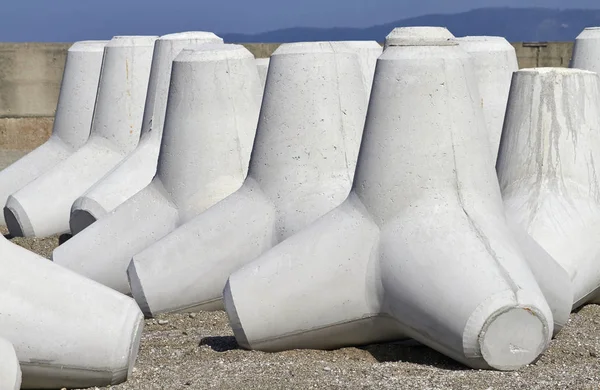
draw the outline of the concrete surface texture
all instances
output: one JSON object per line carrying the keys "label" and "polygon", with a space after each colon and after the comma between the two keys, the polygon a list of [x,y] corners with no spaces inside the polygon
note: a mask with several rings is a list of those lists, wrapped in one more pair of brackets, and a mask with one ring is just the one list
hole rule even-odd
{"label": "concrete surface texture", "polygon": [[138,144],[144,104],[152,59],[152,52],[156,36],[119,36],[114,38],[106,45],[92,122],[90,136],[86,144],[70,156],[9,197],[4,210],[6,223],[13,236],[37,236],[42,237],[69,231],[69,215],[73,202],[121,161]]}
{"label": "concrete surface texture", "polygon": [[[81,41],[69,47],[52,134],[49,140],[26,156],[0,172],[0,204],[4,205],[10,195],[52,168],[83,146],[89,137],[93,112],[98,86],[104,49],[107,41]],[[0,225],[5,225],[4,215],[0,215]]]}
{"label": "concrete surface texture", "polygon": [[530,234],[567,272],[573,288],[573,308],[598,300],[598,289],[600,285],[600,246],[594,234],[600,227],[600,189],[596,175],[595,161],[600,161],[600,135],[597,131],[600,126],[600,79],[596,73],[575,69],[549,68],[539,68],[519,71],[515,74],[508,103],[506,122],[497,166],[497,170],[507,215]]}
{"label": "concrete surface texture", "polygon": [[282,44],[272,56],[247,180],[240,190],[177,229],[155,244],[134,256],[128,270],[132,293],[147,316],[167,311],[195,311],[223,308],[222,292],[229,275],[281,241],[297,232],[344,201],[350,191],[365,119],[368,98],[365,89],[363,72],[357,51],[345,45],[325,42]]}
{"label": "concrete surface texture", "polygon": [[587,70],[592,71],[597,73],[600,72],[600,50],[599,46],[600,40],[600,27],[590,27],[583,30],[576,39],[574,45],[572,58],[569,67],[572,68]]}
{"label": "concrete surface texture", "polygon": [[0,336],[12,343],[19,359],[23,376],[22,389],[38,389],[75,388],[123,383],[131,374],[138,351],[143,327],[143,315],[133,300],[61,267],[0,237],[0,264],[2,271],[0,278],[1,285],[9,287],[0,292]]}
{"label": "concrete surface texture", "polygon": [[270,58],[256,58],[256,63],[261,83],[263,90],[266,83],[266,81],[270,60]]}
{"label": "concrete surface texture", "polygon": [[182,32],[163,36],[156,41],[154,51],[139,143],[136,148],[122,162],[75,201],[71,209],[70,224],[71,233],[76,234],[115,208],[147,186],[155,175],[162,136],[171,74],[172,62],[182,49],[191,45],[198,45],[204,43],[224,43],[221,38],[210,32]]}
{"label": "concrete surface texture", "polygon": [[428,27],[416,26],[414,27],[401,27],[393,29],[387,36],[384,43],[384,48],[391,46],[416,46],[423,42],[429,45],[433,44],[441,46],[448,45],[452,46],[456,45],[455,38],[453,34],[445,27]]}
{"label": "concrete surface texture", "polygon": [[[156,176],[151,184],[110,213],[55,250],[52,257],[55,262],[123,293],[130,292],[126,271],[132,256],[166,235],[174,229],[239,189],[246,176],[260,109],[261,86],[254,57],[241,45],[206,44],[193,49],[183,51],[174,61],[163,137]],[[173,260],[174,252],[168,257]]]}
{"label": "concrete surface texture", "polygon": [[22,376],[19,363],[13,345],[5,339],[0,338],[0,389],[13,390],[19,390],[21,387]]}
{"label": "concrete surface texture", "polygon": [[350,48],[358,54],[364,80],[363,79],[368,98],[370,96],[374,73],[377,60],[382,53],[383,49],[376,41],[341,41],[339,42],[333,42],[333,44],[341,44]]}
{"label": "concrete surface texture", "polygon": [[502,37],[476,36],[458,37],[459,45],[473,58],[481,99],[481,104],[486,124],[492,155],[495,159],[499,146],[510,87],[513,72],[519,69],[514,47]]}
{"label": "concrete surface texture", "polygon": [[238,343],[247,348],[271,351],[299,348],[330,348],[382,340],[382,333],[375,323],[388,322],[396,332],[412,338],[470,367],[504,370],[518,369],[534,361],[548,347],[553,330],[552,313],[505,219],[486,132],[471,59],[443,29],[429,28],[396,29],[378,64],[352,193],[341,206],[231,275],[224,293],[226,309]]}

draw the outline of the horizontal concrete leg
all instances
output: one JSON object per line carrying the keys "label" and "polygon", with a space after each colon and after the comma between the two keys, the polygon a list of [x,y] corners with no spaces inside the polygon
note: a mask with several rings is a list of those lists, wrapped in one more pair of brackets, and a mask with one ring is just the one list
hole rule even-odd
{"label": "horizontal concrete leg", "polygon": [[13,390],[20,390],[22,377],[20,366],[13,345],[7,340],[0,338],[0,389]]}
{"label": "horizontal concrete leg", "polygon": [[70,224],[71,233],[76,234],[97,220],[103,217],[150,184],[156,172],[160,142],[142,143],[122,161],[74,202],[71,209]]}
{"label": "horizontal concrete leg", "polygon": [[264,196],[257,186],[246,183],[240,190],[175,230],[167,236],[133,257],[128,269],[128,273],[132,294],[146,315],[150,317],[163,312],[182,311],[213,310],[223,308],[222,294],[226,281],[230,274],[248,263],[275,244],[276,213],[272,205]]}
{"label": "horizontal concrete leg", "polygon": [[378,271],[377,251],[379,230],[356,198],[352,197],[342,205],[319,220],[308,228],[286,240],[240,270],[231,275],[224,292],[226,309],[238,343],[245,348],[274,351],[304,348],[327,349],[400,339],[405,337],[394,319],[380,312],[381,282]]}
{"label": "horizontal concrete leg", "polygon": [[552,314],[510,231],[500,216],[489,211],[478,210],[479,204],[465,200],[460,205],[446,204],[444,208],[435,208],[433,200],[427,203],[414,204],[395,220],[386,225],[381,234],[381,272],[385,294],[384,311],[402,323],[404,331],[412,338],[470,367],[482,369],[514,370],[533,362],[548,346],[553,330]]}
{"label": "horizontal concrete leg", "polygon": [[60,265],[125,294],[129,293],[129,285],[127,279],[126,270],[132,256],[163,237],[176,228],[178,221],[178,210],[169,200],[159,180],[154,182],[106,216],[99,220],[53,251],[52,260]]}
{"label": "horizontal concrete leg", "polygon": [[543,294],[551,309],[554,323],[554,336],[556,336],[568,322],[570,316],[573,299],[573,287],[568,273],[520,226],[513,222],[508,220],[509,225],[514,234],[516,240],[524,255],[526,261],[534,275]]}
{"label": "horizontal concrete leg", "polygon": [[[4,206],[9,196],[17,191],[53,167],[66,158],[71,154],[70,148],[66,145],[57,137],[52,137],[46,142],[11,165],[4,169],[0,170],[0,205]],[[0,225],[6,225],[4,215],[0,212]]]}
{"label": "horizontal concrete leg", "polygon": [[15,236],[33,236],[42,237],[69,232],[69,219],[71,207],[74,201],[120,161],[123,156],[102,142],[90,142],[50,170],[9,197],[6,204],[4,212],[10,232]]}
{"label": "horizontal concrete leg", "polygon": [[22,388],[32,389],[81,388],[114,385],[125,381],[131,374],[137,355],[144,322],[142,314],[133,300],[55,264],[0,237],[0,265],[2,269],[0,284],[9,288],[0,292],[0,336],[11,342],[16,350],[23,374]]}

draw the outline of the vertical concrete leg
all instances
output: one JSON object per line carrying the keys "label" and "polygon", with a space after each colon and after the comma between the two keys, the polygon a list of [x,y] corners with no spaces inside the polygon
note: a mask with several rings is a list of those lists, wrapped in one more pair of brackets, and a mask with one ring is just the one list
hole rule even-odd
{"label": "vertical concrete leg", "polygon": [[582,69],[599,73],[600,71],[600,27],[587,27],[577,37],[574,44],[572,58],[571,56],[570,68]]}
{"label": "vertical concrete leg", "polygon": [[363,72],[364,82],[368,97],[370,96],[374,73],[377,60],[382,53],[383,49],[377,41],[341,41],[336,43],[344,45],[356,52],[359,56],[359,62]]}
{"label": "vertical concrete leg", "polygon": [[137,36],[139,37],[115,37],[106,45],[90,136],[86,144],[66,159],[9,197],[4,210],[7,226],[13,236],[46,236],[68,232],[70,211],[73,202],[96,182],[119,163],[138,143],[144,105],[155,37]]}
{"label": "vertical concrete leg", "polygon": [[[86,143],[90,133],[93,110],[96,98],[104,48],[108,41],[83,41],[74,43],[68,50],[55,117],[52,134],[48,141],[10,166],[0,171],[0,205],[6,204],[8,196],[17,191],[65,159]],[[0,217],[0,225],[6,225],[3,213]]]}
{"label": "vertical concrete leg", "polygon": [[[596,164],[600,159],[600,95],[600,79],[597,74],[583,70],[556,68],[525,69],[514,74],[497,169],[507,214],[515,223],[519,225],[565,269],[572,284],[572,301],[574,308],[586,303],[600,286],[600,244],[596,237],[600,230],[600,187],[596,174],[600,169]],[[549,272],[542,267],[539,272]]]}
{"label": "vertical concrete leg", "polygon": [[123,293],[130,292],[126,271],[132,256],[163,237],[182,223],[217,203],[240,188],[246,176],[260,107],[260,84],[253,55],[241,45],[205,44],[193,49],[184,49],[174,61],[164,131],[156,176],[148,186],[111,212],[55,250],[52,257],[55,262]]}
{"label": "vertical concrete leg", "polygon": [[499,37],[477,36],[468,36],[457,39],[460,45],[473,58],[481,99],[481,105],[486,123],[492,155],[495,161],[498,151],[509,93],[512,74],[519,69],[515,49],[506,39]]}
{"label": "vertical concrete leg", "polygon": [[144,322],[142,315],[134,300],[65,269],[0,237],[0,268],[0,284],[6,287],[0,293],[0,336],[12,343],[19,359],[23,376],[22,388],[29,389],[83,388],[94,386],[115,385],[125,381],[131,374],[137,355]]}
{"label": "vertical concrete leg", "polygon": [[553,331],[552,314],[504,215],[498,184],[492,167],[486,131],[470,57],[451,39],[446,39],[447,31],[434,28],[408,28],[394,30],[383,54],[379,59],[352,193],[344,204],[232,275],[224,293],[227,311],[240,344],[254,348],[276,350],[317,346],[301,335],[313,333],[323,342],[322,347],[330,347],[328,341],[320,336],[335,326],[354,324],[353,332],[344,332],[344,343],[355,344],[377,339],[378,334],[364,335],[374,329],[361,325],[361,319],[382,316],[396,321],[395,337],[409,336],[471,367],[505,370],[517,369],[533,361],[547,346]]}
{"label": "vertical concrete leg", "polygon": [[356,51],[340,43],[317,42],[281,45],[271,58],[268,78],[247,181],[240,191],[182,226],[160,241],[135,256],[128,270],[133,295],[148,316],[170,311],[222,308],[222,292],[229,275],[275,244],[299,231],[343,202],[350,190],[365,118],[367,101],[363,72]]}
{"label": "vertical concrete leg", "polygon": [[21,383],[22,377],[19,363],[14,348],[11,343],[4,339],[0,338],[0,389],[13,390],[19,390],[21,387]]}
{"label": "vertical concrete leg", "polygon": [[70,224],[71,232],[75,235],[98,219],[114,209],[148,185],[156,173],[156,169],[162,136],[173,60],[183,48],[206,43],[223,43],[222,39],[210,32],[185,32],[162,36],[155,43],[147,95],[139,142],[135,150],[130,153],[124,160],[74,202],[71,209]]}

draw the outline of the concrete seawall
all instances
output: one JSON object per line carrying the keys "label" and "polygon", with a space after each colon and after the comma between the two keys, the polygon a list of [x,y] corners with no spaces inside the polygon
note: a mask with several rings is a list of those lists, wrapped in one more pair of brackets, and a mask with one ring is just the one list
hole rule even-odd
{"label": "concrete seawall", "polygon": [[[52,127],[66,56],[70,43],[0,43],[0,149],[19,150],[30,150],[44,143],[51,133]],[[523,43],[514,43],[520,68],[557,66],[567,67],[572,56],[573,42],[557,42]],[[280,44],[274,43],[253,43],[243,45],[257,58],[269,57]]]}

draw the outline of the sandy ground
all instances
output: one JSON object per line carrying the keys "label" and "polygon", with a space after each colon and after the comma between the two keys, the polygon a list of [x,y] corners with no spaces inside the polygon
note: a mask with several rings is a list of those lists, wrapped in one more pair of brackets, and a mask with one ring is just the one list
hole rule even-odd
{"label": "sandy ground", "polygon": [[[242,350],[238,347],[228,323],[226,315],[222,312],[185,315],[165,315],[155,319],[147,320],[137,364],[132,377],[127,383],[111,387],[116,390],[193,389],[409,389],[437,390],[448,389],[491,390],[499,389],[600,389],[600,306],[589,306],[573,314],[568,325],[537,362],[517,372],[508,373],[467,369],[431,349],[411,343],[393,343],[329,351],[299,350],[280,353],[266,353]],[[58,236],[44,239],[12,238],[15,243],[48,258],[59,241]],[[0,153],[0,165],[14,159],[19,153]]]}

